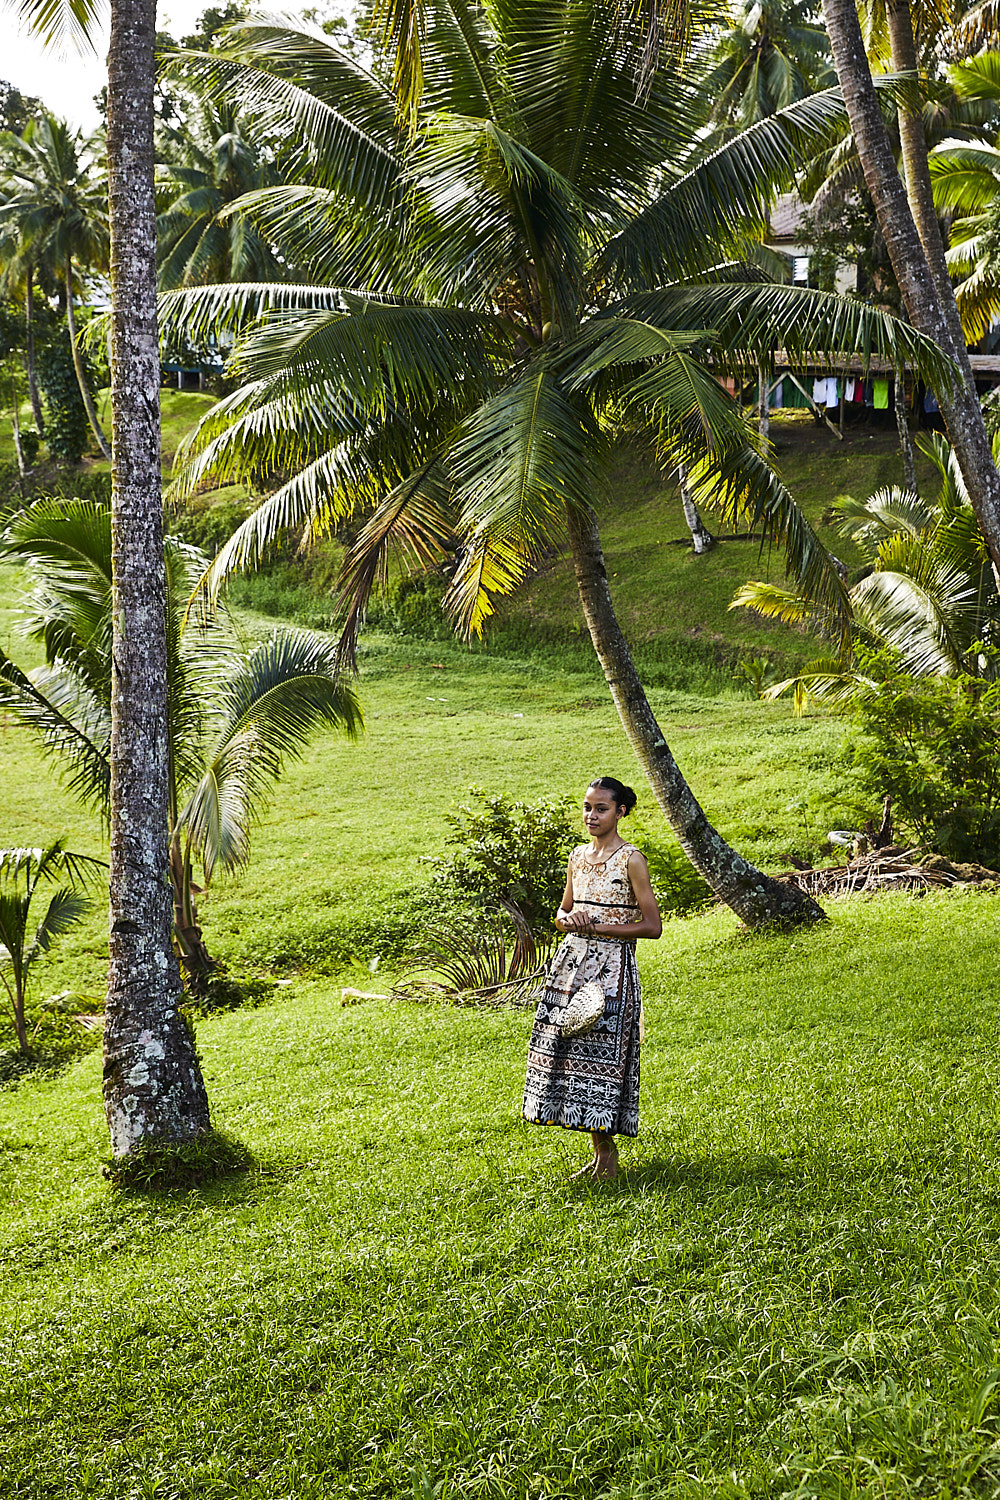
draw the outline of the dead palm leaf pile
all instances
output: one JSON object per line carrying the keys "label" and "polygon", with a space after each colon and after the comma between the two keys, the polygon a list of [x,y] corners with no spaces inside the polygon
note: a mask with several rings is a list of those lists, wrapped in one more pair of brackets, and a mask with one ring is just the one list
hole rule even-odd
{"label": "dead palm leaf pile", "polygon": [[1000,873],[977,864],[953,863],[939,855],[924,855],[918,846],[907,848],[890,846],[858,855],[843,865],[789,871],[785,875],[812,896],[837,897],[879,891],[923,891],[931,888],[1000,882]]}

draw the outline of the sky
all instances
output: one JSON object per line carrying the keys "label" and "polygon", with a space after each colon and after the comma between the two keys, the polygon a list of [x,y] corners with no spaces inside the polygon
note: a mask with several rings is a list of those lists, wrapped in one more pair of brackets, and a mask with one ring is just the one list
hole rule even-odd
{"label": "sky", "polygon": [[[10,9],[0,8],[0,77],[11,83],[23,93],[40,98],[51,112],[88,131],[102,123],[93,100],[106,81],[107,32],[96,38],[96,52],[61,56],[44,48],[38,40],[30,36]],[[195,21],[213,0],[164,0],[157,8],[157,28],[177,37],[193,33]]]}

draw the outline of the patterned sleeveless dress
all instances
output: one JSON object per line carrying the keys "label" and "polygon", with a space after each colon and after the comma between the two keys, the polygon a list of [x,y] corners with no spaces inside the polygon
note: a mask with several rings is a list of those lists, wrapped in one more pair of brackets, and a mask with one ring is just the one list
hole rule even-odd
{"label": "patterned sleeveless dress", "polygon": [[[572,933],[558,948],[536,1011],[529,1047],[523,1116],[529,1122],[584,1131],[595,1130],[632,1137],[638,1134],[638,1103],[640,1072],[640,991],[635,958],[635,942]],[[584,908],[603,924],[634,922],[640,914],[628,873],[628,862],[636,847],[626,843],[601,865],[591,864],[584,856],[587,845],[576,848],[570,858],[575,910]],[[594,1029],[581,1036],[562,1038],[558,1031],[561,1014],[573,992],[592,979],[599,979],[605,991],[605,1014]]]}

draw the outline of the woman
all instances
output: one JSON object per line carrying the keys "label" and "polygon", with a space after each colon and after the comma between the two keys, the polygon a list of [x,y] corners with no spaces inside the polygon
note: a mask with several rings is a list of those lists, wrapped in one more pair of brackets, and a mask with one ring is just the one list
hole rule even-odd
{"label": "woman", "polygon": [[[583,804],[583,822],[592,842],[575,849],[570,857],[565,892],[554,922],[567,936],[558,950],[538,1006],[530,1043],[523,1115],[530,1122],[591,1132],[593,1159],[575,1175],[607,1180],[617,1174],[618,1155],[614,1135],[637,1136],[641,999],[635,956],[637,937],[660,938],[662,924],[644,856],[619,836],[618,825],[637,803],[634,791],[613,777],[600,777],[589,785]],[[587,982],[598,979],[605,994],[605,1012],[591,1031],[573,1036],[562,1036],[559,1023],[570,997]]]}

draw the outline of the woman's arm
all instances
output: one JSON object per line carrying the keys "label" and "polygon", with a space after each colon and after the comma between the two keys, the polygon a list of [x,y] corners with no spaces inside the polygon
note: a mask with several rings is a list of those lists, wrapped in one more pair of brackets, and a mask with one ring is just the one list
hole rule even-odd
{"label": "woman's arm", "polygon": [[559,908],[555,916],[555,926],[565,932],[582,928],[586,920],[584,912],[574,913],[570,912],[574,902],[574,897],[572,875],[572,864],[570,860],[567,870],[567,878],[563,897]]}
{"label": "woman's arm", "polygon": [[658,939],[662,932],[662,922],[655,897],[650,883],[647,860],[637,850],[629,856],[627,868],[632,887],[641,914],[639,921],[623,924],[612,924],[595,921],[586,916],[581,929],[596,936],[619,938],[627,936],[628,940],[639,938]]}

